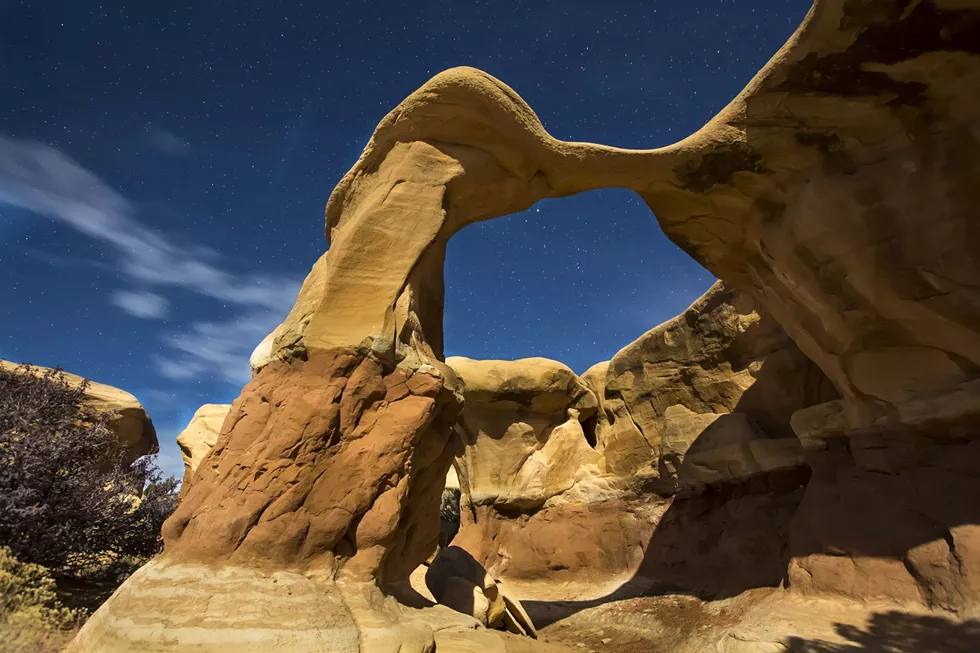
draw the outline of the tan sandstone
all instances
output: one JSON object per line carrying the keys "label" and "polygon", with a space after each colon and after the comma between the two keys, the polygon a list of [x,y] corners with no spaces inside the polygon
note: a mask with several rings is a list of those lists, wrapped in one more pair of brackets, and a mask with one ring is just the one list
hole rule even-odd
{"label": "tan sandstone", "polygon": [[[544,359],[498,361],[446,360],[458,376],[465,403],[457,427],[462,451],[457,456],[462,491],[460,531],[453,543],[469,552],[494,574],[510,579],[555,579],[578,584],[604,582],[631,575],[659,578],[706,594],[731,592],[731,587],[776,584],[785,571],[789,521],[808,476],[800,443],[789,423],[794,412],[837,395],[823,374],[802,354],[785,332],[751,297],[718,282],[680,316],[650,330],[608,362],[594,366],[580,378],[562,364]],[[685,541],[713,552],[711,564],[687,565],[687,550],[675,551]],[[692,515],[699,515],[696,526],[684,524]]]}
{"label": "tan sandstone", "polygon": [[754,298],[719,281],[681,315],[653,329],[619,351],[610,362],[592,367],[584,376],[602,400],[596,430],[596,443],[608,469],[619,476],[644,478],[666,493],[690,486],[732,481],[780,469],[789,469],[803,465],[803,450],[790,425],[791,417],[798,410],[837,398],[837,393],[823,373],[798,348],[782,328]]}
{"label": "tan sandstone", "polygon": [[[96,413],[108,413],[110,417],[109,426],[118,439],[118,443],[125,460],[132,461],[142,456],[157,453],[159,449],[156,432],[152,422],[139,400],[132,394],[116,387],[88,380],[85,392],[84,403]],[[87,380],[83,377],[64,371],[64,376],[70,385],[77,387]],[[0,368],[12,371],[19,367],[16,363],[0,360]],[[44,374],[49,368],[38,366],[32,366],[37,374]]]}
{"label": "tan sandstone", "polygon": [[186,427],[176,438],[177,443],[180,448],[185,471],[181,487],[181,495],[185,494],[189,490],[197,468],[216,443],[223,423],[231,408],[229,404],[205,404],[197,410]]}

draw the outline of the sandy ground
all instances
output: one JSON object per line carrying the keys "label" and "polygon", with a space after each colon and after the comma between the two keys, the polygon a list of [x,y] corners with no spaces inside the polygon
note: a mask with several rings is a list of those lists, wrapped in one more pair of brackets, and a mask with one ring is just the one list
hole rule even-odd
{"label": "sandy ground", "polygon": [[[888,602],[854,602],[835,597],[808,597],[777,588],[753,589],[729,599],[708,602],[692,596],[658,592],[655,584],[620,579],[602,583],[562,584],[504,581],[510,592],[518,596],[539,630],[539,642],[570,651],[630,653],[877,653],[980,653],[980,621]],[[424,590],[424,567],[415,578],[419,590]]]}

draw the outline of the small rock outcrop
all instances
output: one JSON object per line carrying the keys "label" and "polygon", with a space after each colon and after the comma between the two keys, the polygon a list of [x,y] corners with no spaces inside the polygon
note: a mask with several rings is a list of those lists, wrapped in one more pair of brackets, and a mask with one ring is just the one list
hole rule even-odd
{"label": "small rock outcrop", "polygon": [[[130,393],[112,386],[88,380],[85,392],[85,404],[97,413],[107,413],[111,416],[109,426],[116,435],[120,449],[125,460],[132,461],[142,456],[158,453],[159,449],[156,431],[150,418],[137,398]],[[81,385],[87,379],[64,371],[64,378],[75,387]],[[12,372],[19,367],[16,363],[0,360],[0,367]],[[42,374],[50,368],[32,366],[36,373]]]}
{"label": "small rock outcrop", "polygon": [[451,546],[441,550],[426,571],[425,582],[436,601],[459,612],[473,616],[485,627],[505,629],[516,634],[537,638],[537,631],[519,600],[508,592],[503,583],[495,579],[466,551],[458,547]]}
{"label": "small rock outcrop", "polygon": [[181,495],[186,494],[189,490],[197,468],[216,443],[224,421],[232,406],[228,404],[204,404],[197,410],[184,430],[177,436],[176,440],[180,449],[185,470],[181,487]]}
{"label": "small rock outcrop", "polygon": [[512,361],[480,361],[453,356],[446,361],[456,374],[466,403],[455,428],[463,445],[457,460],[457,467],[461,471],[460,488],[473,504],[489,504],[521,510],[539,507],[548,499],[569,489],[588,466],[598,471],[599,456],[589,443],[582,424],[595,416],[598,404],[595,394],[566,365],[547,359],[535,358]]}

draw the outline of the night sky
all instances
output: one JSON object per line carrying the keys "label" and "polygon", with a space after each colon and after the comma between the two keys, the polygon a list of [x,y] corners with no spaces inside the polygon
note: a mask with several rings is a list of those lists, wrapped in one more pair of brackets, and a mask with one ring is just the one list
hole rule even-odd
{"label": "night sky", "polygon": [[[5,0],[0,7],[0,358],[54,366],[126,389],[140,397],[156,424],[161,443],[160,465],[173,474],[182,472],[174,439],[200,404],[231,402],[249,377],[247,358],[253,348],[289,311],[300,283],[325,247],[323,209],[332,187],[353,164],[378,121],[404,97],[441,69],[459,65],[480,67],[511,85],[557,138],[639,148],[663,146],[694,132],[733,98],[794,30],[810,6],[809,0],[556,1],[276,2],[271,1],[59,2]],[[485,358],[551,357],[581,372],[683,309],[712,283],[714,278],[663,237],[651,212],[630,191],[606,190],[540,203],[525,212],[466,228],[450,243],[446,271],[446,354]]]}

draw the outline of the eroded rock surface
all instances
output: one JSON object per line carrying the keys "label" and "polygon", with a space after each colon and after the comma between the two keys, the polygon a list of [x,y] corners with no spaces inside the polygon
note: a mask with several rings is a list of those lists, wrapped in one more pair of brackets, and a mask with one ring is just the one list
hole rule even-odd
{"label": "eroded rock surface", "polygon": [[590,445],[582,424],[595,415],[598,403],[595,394],[565,365],[548,359],[536,358],[513,361],[483,361],[454,357],[446,360],[456,373],[466,403],[456,428],[463,446],[457,461],[461,474],[461,489],[474,505],[489,504],[521,510],[539,507],[548,499],[569,489],[580,478],[597,474],[600,456]]}
{"label": "eroded rock surface", "polygon": [[307,360],[266,365],[232,406],[217,444],[198,469],[193,486],[164,528],[167,558],[304,568],[311,565],[364,578],[402,580],[429,555],[438,537],[438,507],[452,453],[446,445],[458,410],[457,400],[436,368],[414,370],[386,365],[369,353],[351,349],[311,352]]}
{"label": "eroded rock surface", "polygon": [[592,367],[584,376],[602,400],[596,427],[596,445],[610,471],[622,477],[641,477],[666,492],[694,486],[733,481],[780,469],[791,469],[803,465],[803,451],[789,421],[797,410],[837,398],[837,393],[822,372],[796,346],[779,324],[749,295],[719,281],[681,315],[653,329],[617,353],[611,361]]}
{"label": "eroded rock surface", "polygon": [[426,570],[425,581],[427,587],[437,602],[475,618],[487,627],[505,629],[516,634],[537,638],[537,632],[518,598],[509,593],[504,584],[491,576],[467,551],[455,546],[451,546],[441,550]]}
{"label": "eroded rock surface", "polygon": [[[466,402],[457,427],[462,451],[456,455],[462,486],[461,529],[453,543],[469,551],[495,575],[523,579],[558,579],[572,583],[597,582],[632,574],[671,583],[706,596],[735,593],[739,588],[778,584],[785,573],[790,523],[808,476],[799,439],[793,433],[789,419],[798,410],[837,395],[821,371],[801,353],[782,328],[747,295],[718,282],[680,316],[649,331],[605,363],[593,367],[580,378],[561,363],[538,358],[509,362],[450,358]],[[710,552],[693,564],[690,548]]]}
{"label": "eroded rock surface", "polygon": [[[89,380],[85,392],[85,404],[97,413],[110,413],[109,427],[115,433],[122,454],[127,461],[132,461],[142,456],[157,453],[159,448],[156,432],[152,422],[139,400],[130,393],[115,387]],[[74,387],[78,387],[85,381],[84,377],[64,372],[65,379]],[[16,363],[0,360],[0,367],[12,371],[19,367]],[[50,369],[39,366],[32,366],[39,375]]]}

